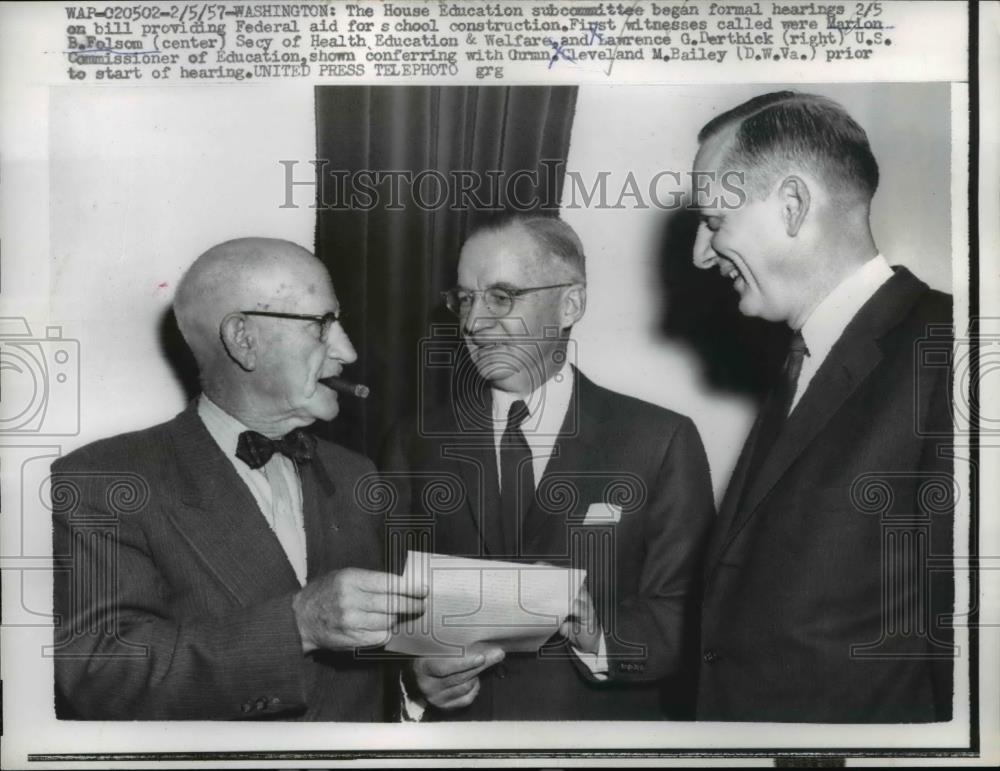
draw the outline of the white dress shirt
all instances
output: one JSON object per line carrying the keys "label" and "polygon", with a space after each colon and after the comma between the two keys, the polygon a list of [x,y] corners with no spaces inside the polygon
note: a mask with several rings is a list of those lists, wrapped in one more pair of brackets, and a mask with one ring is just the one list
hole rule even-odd
{"label": "white dress shirt", "polygon": [[498,478],[502,487],[500,456],[501,439],[506,428],[510,406],[517,400],[525,401],[529,414],[520,427],[532,454],[532,465],[536,489],[551,457],[572,398],[574,377],[571,365],[567,362],[562,369],[525,398],[497,389],[492,389],[493,434],[496,456]]}
{"label": "white dress shirt", "polygon": [[[301,483],[294,462],[277,451],[266,464],[258,469],[252,469],[236,456],[239,435],[249,429],[202,393],[197,406],[198,414],[210,434],[248,487],[270,527],[275,533],[301,585],[305,586],[307,574],[306,547]],[[287,489],[288,497],[274,494],[270,478]]]}
{"label": "white dress shirt", "polygon": [[806,320],[801,330],[808,352],[804,359],[791,406],[793,411],[813,378],[848,325],[862,307],[894,273],[883,255],[878,254],[843,280],[823,299]]}
{"label": "white dress shirt", "polygon": [[[500,447],[503,434],[506,428],[510,406],[517,400],[525,401],[529,415],[520,426],[532,455],[532,465],[536,490],[551,457],[568,410],[574,387],[574,372],[568,361],[559,372],[524,398],[499,389],[492,389],[493,432],[498,478],[503,485],[500,457]],[[595,654],[588,653],[571,646],[573,651],[598,679],[605,679],[608,671],[605,639],[602,632],[599,642],[599,651]]]}

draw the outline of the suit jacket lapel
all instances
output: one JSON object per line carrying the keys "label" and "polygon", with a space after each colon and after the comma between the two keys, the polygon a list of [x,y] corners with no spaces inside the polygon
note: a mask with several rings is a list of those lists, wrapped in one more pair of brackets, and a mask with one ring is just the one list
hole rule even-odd
{"label": "suit jacket lapel", "polygon": [[458,464],[466,490],[466,510],[487,554],[493,556],[511,553],[507,545],[512,536],[506,532],[502,522],[499,507],[499,483],[496,466],[496,453],[491,434],[478,434],[463,437],[461,446],[451,446],[444,448],[445,454]]}
{"label": "suit jacket lapel", "polygon": [[[546,544],[552,544],[555,548],[547,550],[563,553],[567,528],[567,520],[575,513],[576,505],[583,502],[587,490],[582,490],[584,479],[581,472],[586,466],[589,446],[582,436],[578,435],[560,435],[541,479],[524,525],[524,543],[532,553],[538,552]],[[540,504],[539,500],[552,499],[557,488],[553,486],[570,483],[576,494],[571,501],[575,506],[571,509],[554,509]],[[554,536],[559,536],[554,542]]]}
{"label": "suit jacket lapel", "polygon": [[[591,452],[589,433],[582,428],[590,424],[587,409],[593,402],[586,393],[591,383],[574,367],[574,385],[571,399],[556,442],[542,478],[537,481],[536,494],[525,521],[524,544],[534,552],[546,543],[552,543],[560,554],[564,549],[567,517],[574,511],[565,511],[561,516],[538,502],[555,497],[549,493],[549,485],[570,482],[579,496],[584,479],[580,472],[587,467]],[[552,535],[557,535],[559,539],[553,543]]]}
{"label": "suit jacket lapel", "polygon": [[165,513],[205,566],[240,604],[248,604],[262,594],[273,594],[276,586],[299,587],[295,574],[279,542],[269,527],[252,494],[213,439],[197,414],[196,400],[175,420],[171,430],[179,466],[178,497],[179,505],[165,507]]}
{"label": "suit jacket lapel", "polygon": [[[904,268],[896,268],[896,274],[885,283],[854,317],[828,355],[792,413],[754,480],[745,479],[750,447],[756,438],[757,424],[749,437],[721,508],[720,527],[731,521],[731,526],[718,528],[724,535],[715,544],[718,553],[710,552],[713,564],[758,510],[761,503],[795,461],[836,414],[847,400],[883,358],[877,341],[902,318],[927,286]],[[746,483],[751,485],[745,497],[741,494]]]}
{"label": "suit jacket lapel", "polygon": [[820,431],[827,425],[843,404],[881,360],[883,354],[873,340],[855,340],[838,351],[832,351],[787,421],[781,433],[754,480],[749,480],[750,488],[735,526],[739,528],[747,516],[752,515],[762,500]]}
{"label": "suit jacket lapel", "polygon": [[707,557],[705,565],[709,569],[715,565],[725,545],[729,543],[730,537],[733,532],[732,524],[738,513],[737,508],[744,489],[753,446],[757,438],[760,426],[760,416],[759,414],[745,442],[719,508],[718,515],[710,537],[706,553]]}
{"label": "suit jacket lapel", "polygon": [[343,538],[338,538],[340,531],[340,524],[337,520],[337,512],[333,510],[332,501],[336,488],[321,458],[317,456],[311,463],[297,465],[302,488],[303,516],[306,535],[307,561],[307,577],[309,581],[335,567],[329,561]]}
{"label": "suit jacket lapel", "polygon": [[[445,467],[457,470],[462,479],[465,495],[465,512],[481,551],[491,556],[509,554],[507,543],[512,536],[505,532],[499,510],[499,482],[496,465],[497,461],[493,435],[492,398],[487,384],[478,377],[457,382],[453,403],[445,426],[447,437],[434,444],[434,451],[441,456],[434,461]],[[460,537],[453,547],[467,550],[471,545]]]}

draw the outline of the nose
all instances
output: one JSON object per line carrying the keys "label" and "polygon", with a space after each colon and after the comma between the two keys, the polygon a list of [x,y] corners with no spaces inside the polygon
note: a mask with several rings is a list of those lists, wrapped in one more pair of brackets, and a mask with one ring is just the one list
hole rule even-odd
{"label": "nose", "polygon": [[472,335],[483,330],[493,327],[497,323],[497,318],[491,314],[486,307],[484,297],[480,294],[475,294],[468,312],[462,321],[463,334]]}
{"label": "nose", "polygon": [[713,266],[717,261],[717,255],[712,245],[713,232],[705,222],[699,223],[692,253],[693,264],[700,269],[707,269]]}
{"label": "nose", "polygon": [[341,324],[338,321],[331,326],[328,334],[327,341],[328,357],[336,359],[344,364],[351,364],[357,360],[357,353],[349,337]]}

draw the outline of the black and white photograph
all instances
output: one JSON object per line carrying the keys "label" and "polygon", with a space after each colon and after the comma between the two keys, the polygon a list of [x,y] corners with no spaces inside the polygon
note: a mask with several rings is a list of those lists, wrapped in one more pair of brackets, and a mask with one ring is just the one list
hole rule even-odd
{"label": "black and white photograph", "polygon": [[2,66],[2,410],[4,767],[206,766],[211,767],[484,765],[889,764],[907,759],[975,766],[998,760],[997,577],[991,343],[998,330],[996,72],[1000,7],[996,3],[542,2],[313,3],[7,3]]}

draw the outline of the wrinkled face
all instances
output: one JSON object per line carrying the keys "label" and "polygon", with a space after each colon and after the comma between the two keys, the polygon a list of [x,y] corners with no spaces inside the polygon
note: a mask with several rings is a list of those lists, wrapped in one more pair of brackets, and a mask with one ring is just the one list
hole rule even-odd
{"label": "wrinkled face", "polygon": [[[358,359],[355,350],[340,322],[330,327],[325,343],[321,338],[321,325],[317,322],[302,320],[255,316],[247,318],[256,331],[259,351],[254,383],[254,400],[260,413],[274,419],[290,419],[298,425],[308,425],[317,420],[331,420],[339,413],[338,392],[319,383],[319,379],[340,374],[344,366]],[[318,261],[313,264],[295,266],[280,283],[274,300],[261,310],[320,316],[328,312],[340,310],[329,275]]]}
{"label": "wrinkled face", "polygon": [[721,175],[731,170],[723,167],[729,135],[723,134],[706,141],[698,153],[694,165],[694,172],[709,172],[715,175],[714,181],[703,185],[694,202],[700,208],[701,216],[693,252],[694,265],[703,269],[715,268],[732,283],[739,296],[739,309],[744,315],[758,317],[773,321],[789,321],[796,306],[797,286],[788,270],[789,264],[786,256],[788,249],[780,200],[775,191],[763,198],[752,196],[748,190],[743,204],[737,208],[726,207],[735,203],[735,197],[720,186]]}
{"label": "wrinkled face", "polygon": [[[537,388],[562,368],[565,341],[560,332],[574,322],[567,315],[567,287],[541,290],[517,297],[508,316],[497,318],[486,306],[481,294],[476,294],[469,310],[461,319],[463,335],[470,355],[480,374],[492,387],[525,396]],[[469,290],[484,290],[491,287],[518,289],[568,282],[566,271],[545,261],[538,253],[538,248],[529,234],[520,228],[512,227],[498,232],[486,231],[473,236],[463,245],[458,268],[458,287]]]}

